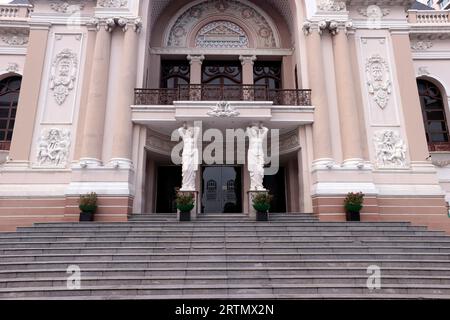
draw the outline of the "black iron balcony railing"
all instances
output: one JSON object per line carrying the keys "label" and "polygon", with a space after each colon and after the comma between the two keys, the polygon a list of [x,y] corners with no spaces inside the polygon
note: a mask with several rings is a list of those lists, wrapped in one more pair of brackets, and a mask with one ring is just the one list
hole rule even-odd
{"label": "black iron balcony railing", "polygon": [[222,85],[201,84],[197,85],[181,85],[176,88],[170,89],[165,88],[155,89],[135,89],[135,105],[172,105],[174,101],[272,101],[274,105],[311,106],[311,90],[307,89],[271,89],[262,85]]}

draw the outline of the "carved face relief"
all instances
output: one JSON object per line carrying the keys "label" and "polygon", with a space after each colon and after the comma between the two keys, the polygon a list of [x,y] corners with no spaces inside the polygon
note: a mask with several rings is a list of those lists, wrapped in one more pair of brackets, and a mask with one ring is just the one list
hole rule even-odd
{"label": "carved face relief", "polygon": [[53,90],[55,99],[58,104],[61,105],[63,104],[68,96],[75,86],[76,79],[78,67],[78,62],[76,54],[69,49],[65,49],[60,53],[56,56],[52,66],[51,72],[51,76],[50,89]]}
{"label": "carved face relief", "polygon": [[385,60],[381,56],[377,55],[373,55],[372,57],[367,60],[366,66],[367,82],[369,94],[371,94],[376,104],[382,109],[386,108],[388,104],[391,92],[391,88],[390,73],[389,68]]}

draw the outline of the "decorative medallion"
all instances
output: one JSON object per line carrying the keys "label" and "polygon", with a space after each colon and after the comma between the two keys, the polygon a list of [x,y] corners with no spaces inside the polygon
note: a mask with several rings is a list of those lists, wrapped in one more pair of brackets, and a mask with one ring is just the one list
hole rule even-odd
{"label": "decorative medallion", "polygon": [[39,141],[39,145],[37,157],[38,163],[41,166],[60,167],[64,167],[67,163],[71,141],[70,140],[70,130],[51,128],[53,129],[45,129],[43,130]]}
{"label": "decorative medallion", "polygon": [[248,38],[245,32],[237,25],[231,22],[227,21],[214,21],[201,28],[197,35],[196,40],[196,47],[205,48],[248,48],[249,44]]}
{"label": "decorative medallion", "polygon": [[51,68],[50,89],[54,92],[54,96],[56,101],[59,105],[63,104],[70,93],[74,88],[76,80],[78,65],[77,55],[69,49],[65,49],[56,56]]}
{"label": "decorative medallion", "polygon": [[8,72],[14,73],[18,73],[19,71],[19,65],[17,63],[11,62],[9,62],[7,67],[6,70]]}
{"label": "decorative medallion", "polygon": [[398,132],[391,130],[384,130],[376,132],[374,136],[374,140],[376,155],[377,164],[379,168],[389,168],[406,167],[406,151],[407,149],[405,144],[401,138]]}
{"label": "decorative medallion", "polygon": [[229,117],[236,117],[240,115],[240,113],[234,109],[232,105],[226,101],[222,101],[222,102],[217,103],[217,105],[212,108],[212,110],[207,113],[209,116],[214,117],[222,117],[220,118]]}
{"label": "decorative medallion", "polygon": [[389,67],[386,61],[378,54],[374,54],[372,57],[367,60],[366,67],[368,91],[374,98],[374,100],[378,106],[382,109],[386,108],[392,91],[392,84],[391,84]]}

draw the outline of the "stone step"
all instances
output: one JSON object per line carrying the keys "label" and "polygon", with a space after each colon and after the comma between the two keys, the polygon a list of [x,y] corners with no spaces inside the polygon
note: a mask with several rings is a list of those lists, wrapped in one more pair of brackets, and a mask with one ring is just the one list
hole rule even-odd
{"label": "stone step", "polygon": [[338,260],[342,259],[363,260],[393,259],[416,260],[448,260],[450,263],[450,256],[448,253],[408,252],[361,252],[357,251],[353,252],[296,252],[292,253],[284,252],[259,252],[233,253],[225,251],[221,252],[218,250],[214,253],[191,252],[181,253],[168,252],[150,253],[93,253],[71,254],[62,253],[54,254],[0,255],[0,262],[24,262],[61,261],[70,261],[74,262],[81,261],[127,261],[134,260],[138,261],[147,260],[151,261],[156,260],[166,260],[171,261],[175,260],[186,261],[199,261],[208,259],[215,262],[227,262],[251,260],[265,262],[275,260],[292,260],[301,259],[305,261],[319,259],[334,259]]}
{"label": "stone step", "polygon": [[360,252],[364,253],[371,252],[395,253],[399,252],[418,253],[426,252],[427,254],[434,253],[441,253],[450,254],[450,245],[447,247],[437,247],[415,246],[404,247],[380,246],[355,246],[351,245],[343,246],[338,246],[331,244],[327,246],[288,246],[282,245],[276,246],[263,244],[258,246],[209,245],[201,246],[191,246],[190,244],[183,246],[162,247],[164,246],[142,247],[125,246],[119,247],[89,247],[69,246],[57,248],[41,247],[13,248],[0,248],[0,255],[29,255],[54,254],[112,254],[127,253],[131,254],[174,253],[182,253],[186,254],[193,253],[207,253],[211,254],[220,253],[232,254],[253,252],[270,253],[276,251],[282,253],[313,253],[317,252],[324,253],[343,253]]}
{"label": "stone step", "polygon": [[[110,276],[115,277],[125,276],[140,277],[148,276],[157,277],[209,276],[217,276],[221,277],[225,276],[236,277],[269,276],[302,276],[311,277],[328,275],[335,276],[354,276],[363,275],[367,278],[367,267],[349,267],[345,266],[339,267],[261,267],[243,268],[225,267],[202,267],[198,268],[192,267],[185,267],[145,268],[111,268],[105,269],[93,267],[94,268],[82,268],[82,277],[106,277]],[[382,270],[382,276],[406,276],[417,277],[421,276],[444,277],[450,277],[450,268],[424,267],[392,267],[384,266]],[[16,279],[29,278],[34,279],[47,277],[52,278],[62,277],[66,279],[68,275],[66,269],[54,268],[52,269],[32,269],[0,270],[0,279]]]}
{"label": "stone step", "polygon": [[[72,297],[83,296],[103,296],[112,298],[115,296],[126,296],[133,297],[138,295],[149,296],[162,296],[166,295],[177,296],[185,296],[196,295],[205,297],[211,294],[227,297],[234,295],[258,295],[265,294],[269,296],[289,294],[293,295],[318,294],[334,296],[338,294],[361,294],[368,295],[373,292],[364,285],[340,284],[313,284],[309,285],[287,284],[270,285],[252,284],[226,284],[224,285],[185,285],[181,286],[175,285],[131,285],[109,286],[82,286],[82,288],[77,290],[69,290],[65,287],[57,288],[53,287],[19,288],[4,288],[0,289],[0,298],[9,298],[38,297],[42,298],[51,297],[61,297],[68,296]],[[379,295],[386,294],[396,294],[416,296],[419,295],[438,295],[450,298],[450,286],[446,285],[439,285],[401,284],[399,285],[386,285],[375,292]]]}
{"label": "stone step", "polygon": [[192,227],[137,227],[139,226],[131,227],[109,227],[105,226],[91,227],[76,226],[72,227],[38,227],[26,227],[18,228],[16,232],[31,232],[35,233],[44,232],[139,232],[182,232],[186,233],[199,232],[266,232],[293,231],[313,231],[324,232],[328,231],[332,232],[351,231],[381,231],[385,232],[392,231],[427,231],[425,227],[397,226],[323,226],[319,225],[301,226],[287,226],[277,227],[273,226],[269,227],[262,226],[248,227],[244,226],[240,227],[208,227],[204,228]]}
{"label": "stone step", "polygon": [[[274,228],[287,226],[292,227],[315,226],[331,227],[336,226],[361,226],[365,227],[369,226],[378,227],[404,227],[413,226],[408,222],[321,222],[317,221],[309,222],[295,222],[287,224],[283,222],[248,222],[241,225],[237,225],[225,222],[202,222],[196,221],[194,222],[182,222],[164,223],[142,222],[125,222],[121,223],[117,222],[99,222],[53,223],[36,223],[32,226],[37,229],[42,228],[66,228],[79,227],[86,228],[119,227],[164,227],[186,228],[193,227],[197,228],[224,227],[272,227]],[[420,228],[427,228],[424,226],[420,226]]]}
{"label": "stone step", "polygon": [[[223,260],[216,261],[208,259],[209,260],[151,260],[147,259],[137,260],[91,261],[93,260],[79,260],[75,262],[82,270],[87,268],[183,268],[195,267],[198,268],[204,267],[211,268],[228,268],[283,267],[289,268],[294,267],[357,267],[366,268],[371,265],[376,265],[381,268],[388,267],[402,267],[406,268],[417,267],[431,267],[450,268],[450,260],[439,260],[391,259],[383,259],[310,259],[252,260],[248,259],[242,260]],[[28,262],[24,261],[10,262],[0,262],[0,270],[16,270],[20,269],[29,270],[33,269],[46,270],[57,268],[65,268],[74,264],[74,260],[58,261],[38,261]]]}
{"label": "stone step", "polygon": [[[215,231],[195,230],[177,231],[174,236],[179,237],[185,236],[194,237],[253,237],[302,236],[379,236],[442,236],[446,236],[445,232],[437,231],[396,230],[349,230],[337,231],[330,229],[313,230],[293,229],[294,230],[285,229],[270,231],[257,230],[239,231],[230,231],[226,230],[220,231]],[[9,238],[13,236],[31,237],[36,236],[83,236],[93,234],[89,230],[67,231],[24,231],[18,230],[17,232],[5,233],[0,233],[0,239]],[[95,236],[114,236],[118,237],[123,236],[156,236],[167,235],[171,230],[159,230],[144,229],[140,230],[118,230],[114,231],[102,230],[95,231]]]}
{"label": "stone step", "polygon": [[[313,277],[309,276],[291,275],[254,275],[238,276],[217,275],[211,276],[204,275],[198,276],[100,276],[83,276],[81,285],[90,287],[95,286],[115,286],[128,285],[132,286],[141,285],[177,285],[177,286],[206,285],[214,286],[219,285],[235,285],[240,284],[251,285],[256,284],[275,287],[286,284],[301,285],[328,284],[363,286],[367,284],[367,275],[362,274],[360,275],[316,275]],[[61,277],[37,278],[0,279],[0,289],[17,288],[61,287],[62,288],[67,287],[67,276]],[[383,275],[382,282],[382,286],[419,284],[420,285],[441,285],[450,286],[450,276],[408,276],[394,275],[396,276]]]}

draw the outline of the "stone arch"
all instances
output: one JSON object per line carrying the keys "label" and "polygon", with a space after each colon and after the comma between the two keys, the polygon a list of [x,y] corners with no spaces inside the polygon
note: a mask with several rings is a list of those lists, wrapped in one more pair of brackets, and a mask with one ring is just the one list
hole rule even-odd
{"label": "stone arch", "polygon": [[192,43],[193,31],[201,28],[200,26],[212,21],[212,17],[216,16],[219,20],[233,20],[232,22],[247,31],[249,38],[253,38],[255,48],[281,48],[281,43],[280,34],[272,18],[260,8],[249,1],[243,0],[198,0],[184,6],[175,14],[171,18],[166,28],[162,41],[163,47],[174,47],[172,48],[189,47]]}

